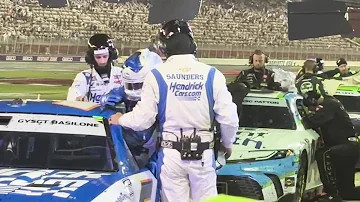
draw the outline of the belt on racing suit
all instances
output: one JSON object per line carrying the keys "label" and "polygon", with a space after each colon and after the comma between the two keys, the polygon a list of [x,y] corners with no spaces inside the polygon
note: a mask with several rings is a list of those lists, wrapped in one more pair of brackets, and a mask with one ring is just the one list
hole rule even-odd
{"label": "belt on racing suit", "polygon": [[203,152],[208,149],[213,149],[214,147],[214,141],[210,142],[180,142],[163,140],[161,142],[161,147],[171,149],[175,149],[181,153],[181,156],[182,160],[201,160]]}
{"label": "belt on racing suit", "polygon": [[[164,140],[160,139],[160,144],[159,146],[163,148],[174,149],[180,152],[182,161],[183,160],[201,160],[203,156],[203,152],[208,149],[214,149],[214,145],[215,141],[214,140],[209,142],[202,142],[200,136],[196,135],[196,128],[195,130],[194,128],[194,132],[190,137],[184,136],[183,135],[183,129],[180,129],[180,133],[181,137],[180,139],[176,136],[177,137],[177,141]],[[197,130],[198,131],[209,131],[210,133],[210,130]],[[166,132],[168,131],[163,131]]]}

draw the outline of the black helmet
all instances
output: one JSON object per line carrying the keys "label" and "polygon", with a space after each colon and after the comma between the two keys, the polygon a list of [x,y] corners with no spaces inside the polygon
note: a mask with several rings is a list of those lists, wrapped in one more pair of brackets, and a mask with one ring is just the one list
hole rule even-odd
{"label": "black helmet", "polygon": [[193,39],[193,33],[191,28],[188,22],[181,20],[172,20],[162,25],[162,28],[159,33],[160,39],[165,39],[163,40],[171,39],[172,36],[178,33],[186,34],[187,35],[192,39]]}
{"label": "black helmet", "polygon": [[339,58],[336,62],[336,63],[338,67],[344,64],[348,65],[347,64],[347,63],[346,59],[342,58]]}
{"label": "black helmet", "polygon": [[[195,42],[194,41],[193,33],[191,28],[188,22],[181,20],[175,19],[177,20],[172,20],[164,24],[163,25],[159,33],[158,37],[161,43],[159,48],[162,52],[168,56],[172,55],[181,54],[195,54],[197,50],[197,46]],[[188,37],[183,37],[186,36]],[[176,49],[178,50],[173,50]]]}
{"label": "black helmet", "polygon": [[110,63],[118,58],[118,50],[115,48],[112,40],[108,35],[104,34],[96,34],[91,37],[90,38],[88,42],[88,51],[87,51],[85,59],[88,64],[96,65],[95,62],[96,64],[94,57],[94,51],[108,48],[109,54],[109,63]]}
{"label": "black helmet", "polygon": [[320,94],[315,91],[308,91],[303,94],[303,104],[308,107],[311,106],[317,106],[318,102],[318,100],[321,96]]}

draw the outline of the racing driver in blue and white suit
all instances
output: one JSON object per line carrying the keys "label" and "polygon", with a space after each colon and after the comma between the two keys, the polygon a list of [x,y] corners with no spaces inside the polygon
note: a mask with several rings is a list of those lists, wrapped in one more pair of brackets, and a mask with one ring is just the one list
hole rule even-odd
{"label": "racing driver in blue and white suit", "polygon": [[177,202],[200,201],[217,195],[215,163],[213,144],[214,134],[212,130],[214,119],[220,124],[220,128],[223,150],[230,154],[239,122],[236,105],[232,101],[232,97],[227,88],[224,75],[215,68],[200,62],[194,57],[197,47],[194,41],[192,31],[188,23],[180,20],[172,20],[163,25],[159,37],[167,58],[166,62],[156,67],[145,79],[141,99],[131,112],[125,114],[117,113],[110,118],[110,124],[119,124],[124,127],[139,131],[149,128],[157,121],[159,131],[161,135],[161,147],[158,153],[158,166],[160,170],[161,196],[162,201]]}
{"label": "racing driver in blue and white suit", "polygon": [[[122,74],[124,86],[120,88],[116,88],[112,90],[107,94],[102,97],[101,103],[102,107],[114,107],[124,102],[126,112],[130,112],[140,99],[143,83],[146,76],[149,72],[159,64],[163,63],[162,59],[157,53],[153,52],[147,48],[138,51],[128,57],[124,63]],[[151,138],[154,136],[155,124],[154,125],[145,130],[136,132],[130,129],[124,128],[123,135],[130,149],[138,160],[138,162],[141,166],[147,163],[147,159],[154,153],[155,149],[156,138]],[[146,158],[142,158],[144,154]]]}

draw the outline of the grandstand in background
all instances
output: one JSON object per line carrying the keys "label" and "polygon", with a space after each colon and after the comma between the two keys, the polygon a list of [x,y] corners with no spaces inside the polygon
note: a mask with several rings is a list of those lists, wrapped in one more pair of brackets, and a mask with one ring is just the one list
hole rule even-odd
{"label": "grandstand in background", "polygon": [[[37,0],[0,0],[0,8],[2,29],[0,31],[0,54],[34,54],[83,56],[87,47],[87,39],[95,33],[106,33],[116,39],[116,45],[122,55],[128,55],[138,49],[147,47],[157,33],[159,25],[147,25],[148,5],[146,0],[134,0],[130,2],[117,4],[109,4],[99,0],[71,0],[70,8],[52,9],[45,9],[40,7]],[[343,38],[339,35],[298,41],[289,41],[287,34],[287,17],[286,0],[204,0],[199,16],[190,22],[193,28],[194,34],[199,47],[198,57],[207,58],[236,58],[241,59],[248,58],[253,50],[259,48],[266,52],[273,59],[302,60],[306,58],[315,56],[324,58],[326,60],[337,60],[340,56],[352,61],[360,61],[359,44],[349,39]]]}

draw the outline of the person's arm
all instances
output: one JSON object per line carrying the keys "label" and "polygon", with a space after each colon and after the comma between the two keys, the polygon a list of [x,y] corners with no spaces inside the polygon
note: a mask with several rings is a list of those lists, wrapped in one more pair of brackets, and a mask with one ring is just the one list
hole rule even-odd
{"label": "person's arm", "polygon": [[244,70],[240,71],[240,72],[237,76],[235,80],[235,82],[238,82],[247,81],[247,74],[245,70]]}
{"label": "person's arm", "polygon": [[323,96],[329,95],[328,94],[328,93],[325,87],[323,82],[324,80],[324,79],[320,77],[315,77],[315,76],[311,78],[311,82],[313,86],[313,91],[314,91]]}
{"label": "person's arm", "polygon": [[299,69],[296,75],[295,81],[298,81],[305,73],[304,72],[304,68],[303,67]]}
{"label": "person's arm", "polygon": [[275,74],[276,73],[270,70],[268,70],[267,72],[268,80],[267,78],[267,83],[268,89],[273,90],[280,90],[278,91],[284,90],[281,87],[281,83],[277,82],[274,81]]}
{"label": "person's arm", "polygon": [[304,117],[306,121],[310,124],[312,128],[317,128],[321,126],[325,123],[331,120],[335,117],[335,113],[333,108],[332,105],[325,104],[327,105],[323,106],[319,106],[313,114],[308,115]]}
{"label": "person's arm", "polygon": [[349,73],[351,76],[357,74],[359,72],[354,70],[349,70]]}
{"label": "person's arm", "polygon": [[105,105],[114,106],[123,102],[124,102],[126,95],[124,89],[124,87],[119,87],[121,88],[115,88],[113,89],[108,93],[102,96],[100,103],[102,106],[103,107],[107,106]]}
{"label": "person's arm", "polygon": [[320,78],[326,79],[333,78],[336,74],[340,73],[340,72],[339,68],[335,68],[335,69],[324,72],[316,75],[318,77],[322,77]]}
{"label": "person's arm", "polygon": [[232,100],[237,106],[237,112],[239,117],[241,116],[242,112],[242,103],[247,94],[250,92],[250,87],[246,82],[240,83],[233,82],[227,85],[228,89],[232,96]]}
{"label": "person's arm", "polygon": [[90,73],[84,72],[82,72],[77,74],[71,86],[68,90],[67,99],[69,101],[73,101],[77,100],[78,101],[84,99],[82,98],[86,98],[88,91],[89,91]]}
{"label": "person's arm", "polygon": [[242,102],[246,96],[250,91],[250,86],[248,83],[244,82],[236,83],[237,82],[233,82],[227,85],[228,90],[230,93],[232,97],[232,101],[236,104],[238,103],[242,103]]}
{"label": "person's arm", "polygon": [[226,80],[224,75],[220,71],[216,70],[214,77],[213,89],[214,95],[214,107],[215,117],[216,121],[220,124],[221,138],[223,146],[227,148],[231,148],[233,143],[235,140],[236,133],[238,129],[239,125],[239,118],[237,112],[237,106],[233,103],[233,99],[226,85]]}
{"label": "person's arm", "polygon": [[118,121],[119,124],[124,127],[129,128],[135,131],[142,131],[151,127],[155,123],[158,110],[159,94],[159,90],[157,82],[153,74],[149,73],[146,77],[143,86],[141,95],[141,99],[136,105],[131,112],[125,113],[127,114],[122,115]]}

